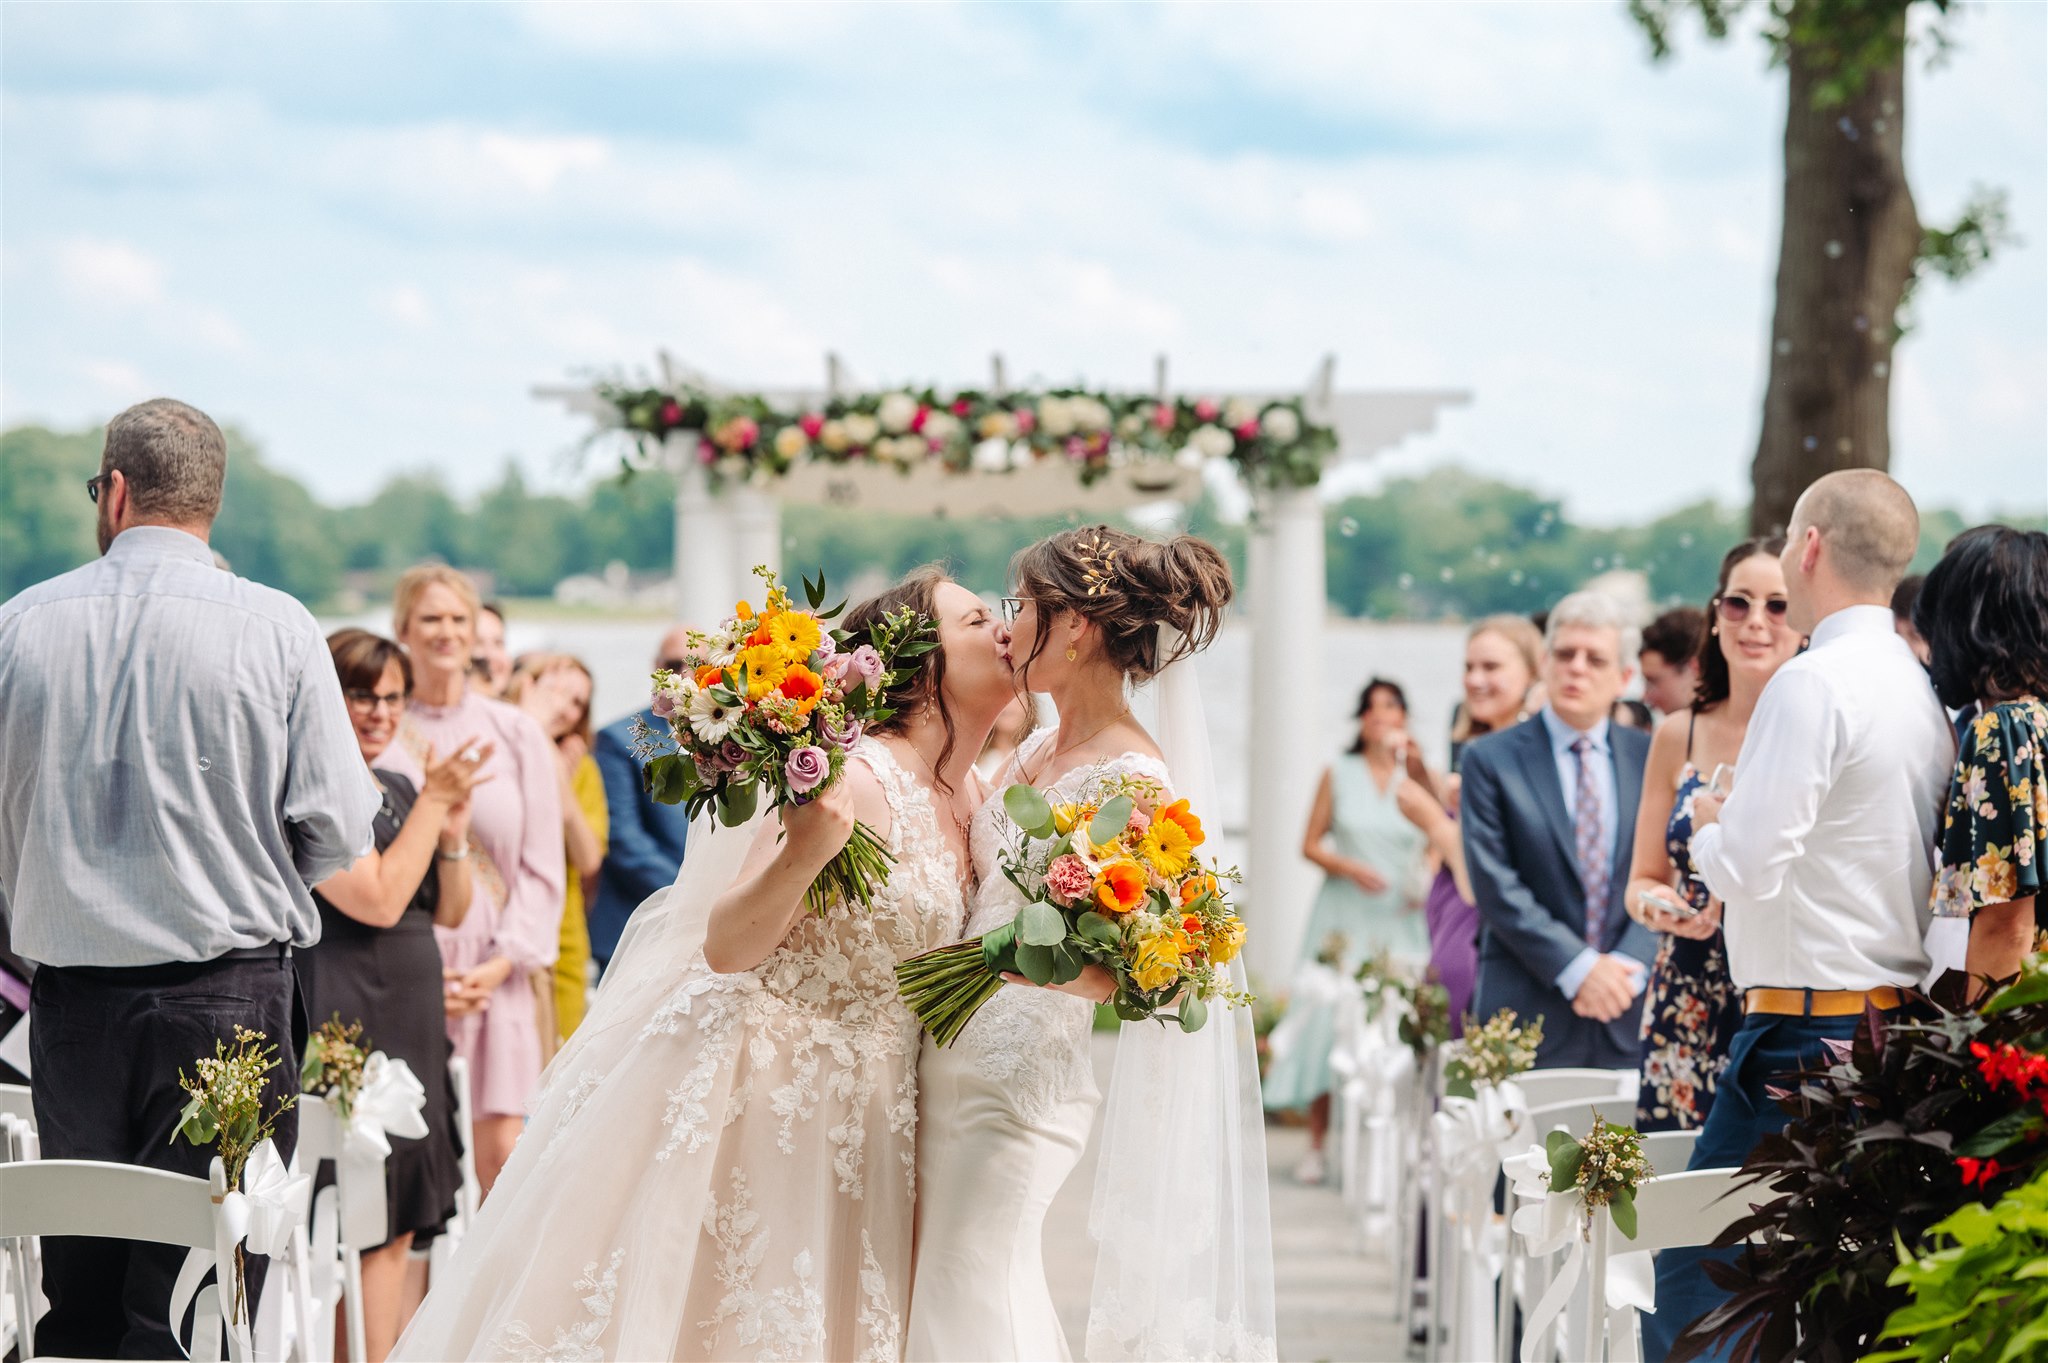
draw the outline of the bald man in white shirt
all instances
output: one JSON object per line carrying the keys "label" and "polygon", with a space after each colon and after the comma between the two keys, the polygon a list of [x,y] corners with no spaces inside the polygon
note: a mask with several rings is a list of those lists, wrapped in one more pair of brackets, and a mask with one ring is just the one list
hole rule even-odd
{"label": "bald man in white shirt", "polygon": [[[1690,1168],[1739,1167],[1760,1139],[1783,1128],[1787,1119],[1767,1089],[1788,1073],[1824,1064],[1827,1040],[1852,1038],[1867,1006],[1895,1010],[1930,968],[1925,940],[1938,820],[1955,755],[1952,730],[1919,659],[1893,629],[1889,598],[1918,548],[1918,514],[1897,482],[1872,469],[1831,473],[1809,487],[1795,508],[1783,558],[1791,625],[1809,635],[1810,647],[1776,673],[1757,703],[1725,802],[1703,792],[1695,806],[1692,861],[1722,902],[1730,973],[1744,997],[1745,1016]],[[1703,1251],[1666,1251],[1658,1261],[1658,1312],[1644,1321],[1645,1358],[1662,1360],[1681,1328],[1725,1298],[1700,1268]]]}

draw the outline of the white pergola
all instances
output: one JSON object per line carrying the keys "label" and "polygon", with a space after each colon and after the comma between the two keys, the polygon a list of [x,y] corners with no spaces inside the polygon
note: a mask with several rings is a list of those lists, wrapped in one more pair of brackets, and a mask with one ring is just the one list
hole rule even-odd
{"label": "white pergola", "polygon": [[[953,472],[933,464],[906,474],[889,466],[812,462],[766,484],[730,480],[714,488],[696,454],[700,433],[676,430],[663,444],[666,461],[678,474],[675,568],[679,619],[713,621],[752,591],[754,564],[781,565],[781,503],[837,505],[897,514],[975,517],[1098,514],[1166,501],[1191,502],[1202,490],[1203,468],[1183,461],[1135,460],[1085,489],[1069,466],[1051,459],[998,471]],[[1315,892],[1316,874],[1297,848],[1325,753],[1299,731],[1303,708],[1286,703],[1250,706],[1245,907],[1253,928],[1247,947],[1248,970],[1272,989],[1284,985]],[[1297,647],[1301,599],[1323,594],[1326,568],[1323,514],[1317,488],[1250,488],[1253,509],[1244,596],[1253,633],[1248,682],[1254,696],[1323,695],[1321,652]],[[1334,357],[1327,357],[1300,392],[1227,390],[1254,403],[1299,396],[1309,419],[1335,428],[1339,441],[1332,465],[1365,461],[1434,428],[1441,410],[1470,403],[1471,393],[1457,390],[1336,390]],[[852,387],[837,356],[826,356],[826,383],[820,388],[769,390],[759,394],[777,407],[811,409]],[[538,385],[533,394],[616,427],[617,409],[590,386]],[[662,381],[718,392],[721,386],[661,355]],[[994,392],[1008,391],[1001,357],[994,361]],[[1166,397],[1166,360],[1156,366],[1156,395]]]}

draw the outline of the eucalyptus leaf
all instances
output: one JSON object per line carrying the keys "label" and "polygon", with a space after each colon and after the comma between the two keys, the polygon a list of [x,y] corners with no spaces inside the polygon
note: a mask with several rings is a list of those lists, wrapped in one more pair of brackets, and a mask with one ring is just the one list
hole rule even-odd
{"label": "eucalyptus leaf", "polygon": [[1033,983],[1041,986],[1053,982],[1053,956],[1051,947],[1033,945],[1020,941],[1016,948],[1017,970]]}
{"label": "eucalyptus leaf", "polygon": [[1127,796],[1117,796],[1104,804],[1089,823],[1088,835],[1095,844],[1108,844],[1122,834],[1129,823],[1134,807],[1133,801]]}
{"label": "eucalyptus leaf", "polygon": [[1083,938],[1106,947],[1117,947],[1121,942],[1121,932],[1113,922],[1103,915],[1092,911],[1081,913],[1076,923],[1076,930]]}
{"label": "eucalyptus leaf", "polygon": [[1133,1000],[1120,989],[1113,997],[1112,1006],[1115,1013],[1122,1021],[1144,1021],[1148,1015],[1148,1010],[1141,1004]]}
{"label": "eucalyptus leaf", "polygon": [[736,827],[743,824],[754,815],[757,803],[757,786],[751,782],[734,780],[728,782],[718,799],[719,821],[728,827]]}
{"label": "eucalyptus leaf", "polygon": [[653,758],[647,765],[646,772],[647,789],[652,798],[660,803],[672,805],[686,801],[695,793],[698,783],[697,767],[694,760],[680,753],[671,753]]}
{"label": "eucalyptus leaf", "polygon": [[1178,1021],[1184,1033],[1192,1033],[1201,1029],[1208,1019],[1209,1010],[1206,1002],[1190,994],[1181,1001],[1178,1014]]}
{"label": "eucalyptus leaf", "polygon": [[1022,943],[1033,946],[1051,947],[1064,941],[1066,934],[1065,919],[1055,907],[1042,901],[1026,902],[1017,917],[1018,937]]}
{"label": "eucalyptus leaf", "polygon": [[1463,1074],[1447,1074],[1445,1080],[1445,1096],[1471,1099],[1476,1097],[1476,1088],[1471,1078]]}
{"label": "eucalyptus leaf", "polygon": [[1609,1210],[1616,1228],[1626,1238],[1632,1240],[1637,1237],[1638,1224],[1633,1190],[1624,1188],[1614,1193],[1609,1204]]}
{"label": "eucalyptus leaf", "polygon": [[1003,802],[1005,811],[1015,824],[1032,837],[1050,836],[1053,829],[1053,813],[1050,805],[1039,791],[1027,784],[1018,783],[1010,786],[1004,791]]}
{"label": "eucalyptus leaf", "polygon": [[1063,940],[1051,947],[1054,965],[1052,984],[1066,984],[1078,979],[1087,963],[1086,957],[1069,942]]}

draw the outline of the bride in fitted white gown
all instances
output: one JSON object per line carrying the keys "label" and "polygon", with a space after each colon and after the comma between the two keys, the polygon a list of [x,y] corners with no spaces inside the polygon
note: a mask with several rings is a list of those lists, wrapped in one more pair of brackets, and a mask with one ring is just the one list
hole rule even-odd
{"label": "bride in fitted white gown", "polygon": [[[1046,1283],[1042,1234],[1048,1209],[1084,1153],[1101,1109],[1101,1145],[1088,1228],[1098,1247],[1085,1350],[1089,1360],[1270,1359],[1275,1356],[1270,1228],[1266,1205],[1264,1138],[1248,1009],[1219,1009],[1192,1035],[1153,1022],[1124,1025],[1107,1103],[1095,1084],[1089,1046],[1094,1004],[1077,993],[1012,984],[988,1001],[947,1049],[926,1040],[919,1063],[918,1238],[905,1350],[907,1360],[1067,1360],[1073,1356]],[[1211,810],[1206,739],[1189,664],[1169,665],[1208,642],[1230,593],[1226,566],[1210,546],[1186,536],[1162,545],[1102,526],[1059,534],[1019,554],[1008,648],[1027,688],[1050,694],[1070,723],[1025,741],[972,821],[969,841],[977,880],[964,936],[1013,920],[1023,899],[1002,871],[1001,852],[1017,832],[1001,805],[1003,787],[1029,778],[1055,803],[1105,772],[1142,776]],[[1128,680],[1153,677],[1159,755],[1123,700]],[[1091,966],[1101,998],[1109,977]]]}

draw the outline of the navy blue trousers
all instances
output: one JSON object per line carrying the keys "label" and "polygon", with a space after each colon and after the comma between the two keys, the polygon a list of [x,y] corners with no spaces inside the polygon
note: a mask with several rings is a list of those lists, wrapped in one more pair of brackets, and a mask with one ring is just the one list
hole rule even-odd
{"label": "navy blue trousers", "polygon": [[[1781,1131],[1789,1120],[1766,1090],[1771,1085],[1785,1086],[1784,1075],[1827,1063],[1825,1041],[1851,1039],[1860,1023],[1861,1015],[1816,1018],[1754,1014],[1746,1016],[1730,1047],[1730,1060],[1688,1167],[1692,1169],[1740,1167],[1762,1137]],[[1702,1264],[1709,1259],[1732,1263],[1741,1250],[1670,1249],[1657,1255],[1656,1313],[1641,1318],[1645,1363],[1662,1363],[1682,1329],[1726,1298],[1708,1279]],[[1729,1353],[1721,1351],[1701,1357],[1725,1361]]]}

